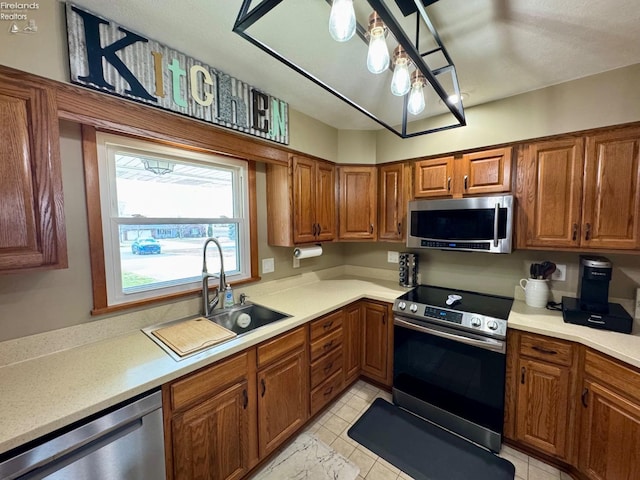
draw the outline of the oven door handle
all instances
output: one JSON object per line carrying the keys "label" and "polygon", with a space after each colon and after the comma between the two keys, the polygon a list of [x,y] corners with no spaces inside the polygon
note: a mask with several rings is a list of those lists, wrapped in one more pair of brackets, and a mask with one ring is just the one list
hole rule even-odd
{"label": "oven door handle", "polygon": [[394,317],[394,325],[420,332],[434,335],[439,337],[474,346],[498,353],[505,354],[506,352],[506,344],[502,341],[489,338],[483,339],[478,339],[452,333],[437,328],[414,324],[414,323],[404,320],[398,317]]}

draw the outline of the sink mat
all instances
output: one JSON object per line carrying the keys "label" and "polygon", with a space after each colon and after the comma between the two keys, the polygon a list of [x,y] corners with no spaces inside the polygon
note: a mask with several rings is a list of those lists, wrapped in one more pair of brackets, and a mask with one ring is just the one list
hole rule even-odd
{"label": "sink mat", "polygon": [[170,326],[158,329],[150,332],[169,347],[179,356],[184,356],[211,346],[229,339],[235,337],[237,334],[203,317],[200,317],[195,319],[189,320]]}

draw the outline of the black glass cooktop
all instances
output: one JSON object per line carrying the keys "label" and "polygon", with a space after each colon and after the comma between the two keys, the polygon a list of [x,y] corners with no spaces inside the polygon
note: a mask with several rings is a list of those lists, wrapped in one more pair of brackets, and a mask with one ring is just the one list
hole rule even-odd
{"label": "black glass cooktop", "polygon": [[[409,303],[415,303],[427,305],[464,312],[475,313],[499,319],[507,320],[513,303],[513,298],[501,296],[485,294],[470,291],[426,285],[420,285],[411,290],[398,298],[398,300],[403,300]],[[461,298],[450,305],[447,304],[450,295],[459,295]]]}

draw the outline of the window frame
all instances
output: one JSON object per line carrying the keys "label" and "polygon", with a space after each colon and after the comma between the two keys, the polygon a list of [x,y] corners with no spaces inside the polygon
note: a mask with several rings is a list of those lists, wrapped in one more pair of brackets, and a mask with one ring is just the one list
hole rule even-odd
{"label": "window frame", "polygon": [[[105,261],[105,249],[102,222],[102,209],[100,187],[100,177],[97,131],[93,126],[82,125],[82,137],[87,205],[93,296],[93,307],[91,314],[96,315],[194,296],[201,294],[201,287],[155,296],[151,298],[140,299],[109,305],[107,293],[107,277]],[[256,195],[256,168],[255,161],[204,148],[196,148],[176,142],[164,142],[156,139],[124,134],[120,132],[100,129],[100,133],[152,143],[162,146],[176,147],[184,150],[226,157],[247,162],[247,225],[249,230],[248,237],[248,255],[245,259],[248,264],[247,273],[248,277],[234,283],[239,285],[260,280],[258,273]]]}

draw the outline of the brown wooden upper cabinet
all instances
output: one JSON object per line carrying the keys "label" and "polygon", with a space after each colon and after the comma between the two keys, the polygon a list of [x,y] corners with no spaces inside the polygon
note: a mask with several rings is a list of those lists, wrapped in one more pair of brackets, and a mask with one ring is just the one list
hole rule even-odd
{"label": "brown wooden upper cabinet", "polygon": [[299,244],[334,240],[336,229],[336,198],[335,165],[330,163],[301,156],[291,156],[289,165],[267,164],[267,220],[268,244],[278,246],[291,246]]}
{"label": "brown wooden upper cabinet", "polygon": [[66,246],[58,125],[55,92],[26,80],[18,80],[0,75],[0,204],[4,213],[0,218],[0,273],[25,271],[31,269],[64,268],[68,266]]}
{"label": "brown wooden upper cabinet", "polygon": [[519,207],[517,243],[518,248],[575,248],[632,250],[640,248],[640,223],[639,219],[640,199],[640,177],[639,160],[640,128],[624,128],[585,137],[572,137],[527,145],[518,160],[518,176],[516,193]]}
{"label": "brown wooden upper cabinet", "polygon": [[374,240],[377,236],[377,170],[375,166],[338,166],[339,186],[339,240]]}
{"label": "brown wooden upper cabinet", "polygon": [[410,197],[411,169],[409,165],[404,163],[394,163],[394,164],[378,166],[378,239],[385,241],[404,241],[406,237],[407,224],[406,226],[407,205]]}
{"label": "brown wooden upper cabinet", "polygon": [[453,156],[417,161],[415,165],[414,186],[414,198],[442,197],[460,197],[464,195],[484,194],[506,192],[511,191],[511,180],[512,146],[464,154],[460,159]]}

